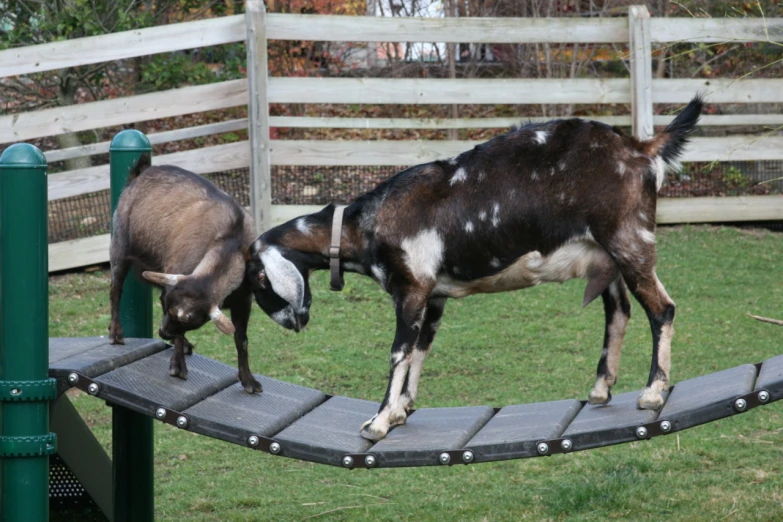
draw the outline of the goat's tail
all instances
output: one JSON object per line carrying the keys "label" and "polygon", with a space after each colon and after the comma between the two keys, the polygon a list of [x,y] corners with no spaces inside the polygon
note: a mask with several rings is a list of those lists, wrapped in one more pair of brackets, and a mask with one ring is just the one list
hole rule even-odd
{"label": "goat's tail", "polygon": [[704,102],[702,94],[697,94],[688,104],[664,130],[652,138],[642,143],[645,153],[654,158],[661,160],[660,167],[656,170],[657,186],[659,190],[663,180],[664,169],[679,170],[680,166],[678,160],[690,135],[697,125]]}
{"label": "goat's tail", "polygon": [[142,153],[138,158],[136,162],[131,166],[127,180],[128,183],[133,180],[137,178],[144,170],[151,166],[151,155],[148,153]]}

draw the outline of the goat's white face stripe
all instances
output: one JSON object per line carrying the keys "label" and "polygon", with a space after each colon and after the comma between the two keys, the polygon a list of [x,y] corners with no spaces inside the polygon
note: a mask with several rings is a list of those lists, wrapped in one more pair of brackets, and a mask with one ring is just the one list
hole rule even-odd
{"label": "goat's white face stripe", "polygon": [[440,268],[444,252],[444,245],[443,240],[439,233],[434,229],[424,229],[415,236],[404,239],[400,244],[406,255],[406,262],[413,276],[419,280],[434,280]]}
{"label": "goat's white face stripe", "polygon": [[264,265],[268,279],[276,293],[294,307],[295,310],[301,310],[303,306],[304,296],[305,291],[304,280],[301,274],[292,262],[285,258],[276,247],[269,247],[260,256],[261,260]]}
{"label": "goat's white face stripe", "polygon": [[461,168],[457,169],[450,180],[450,185],[453,185],[458,182],[464,182],[467,178],[467,173],[464,168],[460,167]]}
{"label": "goat's white face stripe", "polygon": [[541,145],[545,144],[547,140],[548,134],[546,131],[537,131],[536,130],[534,139],[537,143]]}

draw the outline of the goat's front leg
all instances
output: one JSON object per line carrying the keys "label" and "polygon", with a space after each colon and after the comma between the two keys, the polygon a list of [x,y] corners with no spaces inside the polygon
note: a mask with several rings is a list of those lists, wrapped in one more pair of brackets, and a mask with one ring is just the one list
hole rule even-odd
{"label": "goat's front leg", "polygon": [[412,411],[417,397],[418,385],[424,361],[429,353],[436,333],[440,324],[446,301],[445,297],[431,298],[428,303],[422,327],[411,355],[411,359],[407,377],[403,387],[401,402],[407,416]]}
{"label": "goat's front leg", "polygon": [[185,342],[183,334],[174,338],[174,352],[170,360],[170,375],[186,380],[188,376],[188,372],[185,357]]}
{"label": "goat's front leg", "polygon": [[589,404],[607,404],[611,399],[611,388],[617,381],[622,346],[631,309],[625,284],[622,278],[618,277],[602,294],[605,314],[605,332],[603,348],[597,369],[597,377],[595,385],[589,395]]}
{"label": "goat's front leg", "polygon": [[421,330],[426,308],[426,299],[416,298],[410,295],[398,301],[397,310],[397,326],[394,340],[391,351],[389,379],[385,396],[377,414],[362,426],[359,434],[366,439],[376,441],[385,437],[390,427],[406,423],[407,415],[401,395],[411,362],[411,353]]}
{"label": "goat's front leg", "polygon": [[250,394],[263,391],[261,383],[255,379],[249,367],[248,354],[248,344],[247,331],[252,305],[252,297],[249,293],[245,294],[243,293],[234,299],[230,306],[231,316],[232,322],[235,327],[234,339],[238,358],[238,379],[241,383],[244,391]]}

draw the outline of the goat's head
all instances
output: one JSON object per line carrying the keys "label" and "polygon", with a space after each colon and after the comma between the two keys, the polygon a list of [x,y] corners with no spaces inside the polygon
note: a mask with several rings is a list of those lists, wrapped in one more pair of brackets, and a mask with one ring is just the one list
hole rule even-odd
{"label": "goat's head", "polygon": [[214,322],[217,327],[222,333],[229,335],[235,333],[235,328],[231,320],[221,312],[219,306],[209,294],[202,278],[177,274],[169,274],[146,271],[141,274],[148,281],[164,287],[162,302],[164,314],[159,333],[163,339],[170,340],[189,331],[197,329],[210,320]]}
{"label": "goat's head", "polygon": [[296,259],[296,253],[281,247],[266,244],[260,239],[251,244],[250,259],[247,264],[246,278],[254,294],[256,301],[260,308],[276,322],[286,328],[299,332],[309,322],[309,310],[312,300],[309,282],[309,270]]}

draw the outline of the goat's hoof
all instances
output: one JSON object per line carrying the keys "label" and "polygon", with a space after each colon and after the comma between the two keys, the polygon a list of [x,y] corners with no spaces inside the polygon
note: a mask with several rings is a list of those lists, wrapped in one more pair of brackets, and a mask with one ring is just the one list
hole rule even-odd
{"label": "goat's hoof", "polygon": [[589,393],[588,399],[588,403],[592,405],[604,405],[610,402],[612,397],[611,392],[601,393],[594,390]]}
{"label": "goat's hoof", "polygon": [[263,391],[262,385],[259,381],[252,377],[248,380],[244,380],[240,378],[239,379],[245,392],[249,394],[259,393]]}
{"label": "goat's hoof", "polygon": [[187,366],[176,364],[173,360],[170,364],[170,376],[177,377],[183,380],[187,380],[188,374]]}
{"label": "goat's hoof", "polygon": [[637,408],[645,410],[659,410],[664,404],[664,399],[660,394],[646,388],[637,399]]}
{"label": "goat's hoof", "polygon": [[395,426],[404,425],[407,420],[407,413],[403,410],[400,412],[392,413],[389,418],[389,422],[390,426]]}
{"label": "goat's hoof", "polygon": [[388,432],[388,426],[385,430],[377,427],[373,427],[373,423],[374,419],[372,420],[365,422],[361,428],[360,433],[361,437],[368,440],[373,441],[378,441],[384,438]]}
{"label": "goat's hoof", "polygon": [[109,339],[109,343],[112,345],[124,345],[125,343],[123,334],[110,334]]}

